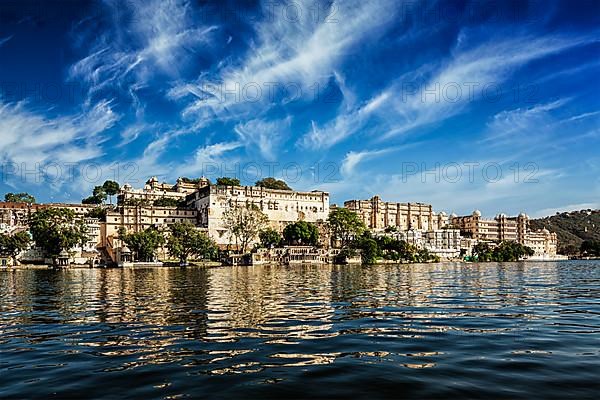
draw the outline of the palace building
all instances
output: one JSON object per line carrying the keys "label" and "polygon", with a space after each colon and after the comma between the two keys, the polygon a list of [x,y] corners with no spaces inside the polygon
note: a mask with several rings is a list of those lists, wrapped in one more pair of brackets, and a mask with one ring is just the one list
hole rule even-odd
{"label": "palace building", "polygon": [[210,185],[210,181],[206,178],[202,177],[195,182],[191,182],[187,181],[183,178],[179,178],[174,185],[167,183],[159,183],[158,177],[152,177],[146,183],[142,189],[135,189],[129,184],[124,184],[118,196],[118,204],[128,204],[144,202],[150,204],[154,201],[161,199],[167,198],[184,201],[188,195],[193,193],[199,189]]}
{"label": "palace building", "polygon": [[188,197],[188,206],[198,211],[198,225],[208,230],[209,235],[220,245],[232,244],[227,229],[223,224],[223,213],[228,209],[240,206],[254,205],[264,213],[269,220],[271,227],[281,232],[286,225],[301,220],[318,224],[326,221],[329,214],[329,194],[321,191],[304,192],[269,189],[261,187],[247,186],[221,186],[209,185],[201,188]]}
{"label": "palace building", "polygon": [[514,241],[529,247],[534,251],[534,258],[554,257],[557,253],[557,235],[545,229],[538,231],[531,231],[529,227],[529,217],[524,212],[515,217],[508,217],[504,214],[498,214],[495,218],[491,219],[482,218],[480,210],[475,210],[471,215],[463,216],[453,216],[451,219],[453,227],[460,229],[462,235],[477,241],[488,242]]}
{"label": "palace building", "polygon": [[483,241],[515,241],[523,244],[525,241],[525,236],[529,228],[529,217],[523,213],[516,217],[508,217],[504,214],[500,214],[492,219],[488,219],[482,218],[480,210],[475,210],[471,215],[463,216],[452,216],[451,221],[452,225],[461,231],[464,236]]}
{"label": "palace building", "polygon": [[407,203],[385,202],[381,200],[379,196],[375,196],[368,200],[352,200],[344,202],[344,207],[358,214],[368,228],[375,231],[386,230],[384,228],[395,227],[399,230],[404,231],[412,229],[427,231],[440,229],[448,225],[448,218],[445,212],[435,213],[431,205],[420,203]]}

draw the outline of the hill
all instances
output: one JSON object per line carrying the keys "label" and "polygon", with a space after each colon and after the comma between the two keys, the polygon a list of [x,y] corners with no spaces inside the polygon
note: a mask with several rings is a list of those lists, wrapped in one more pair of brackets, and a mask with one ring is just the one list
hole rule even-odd
{"label": "hill", "polygon": [[600,241],[600,210],[593,210],[586,210],[558,213],[552,216],[531,220],[530,225],[531,229],[539,229],[546,228],[551,231],[557,233],[559,245],[558,253],[565,254],[573,254],[579,251],[582,241],[589,240]]}

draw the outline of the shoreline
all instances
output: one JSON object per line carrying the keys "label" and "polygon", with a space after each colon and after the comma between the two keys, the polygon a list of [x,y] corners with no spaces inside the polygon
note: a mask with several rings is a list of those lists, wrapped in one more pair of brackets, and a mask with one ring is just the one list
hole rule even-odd
{"label": "shoreline", "polygon": [[[0,267],[0,271],[23,270],[86,270],[90,269],[97,270],[106,270],[119,269],[123,270],[146,269],[173,269],[178,268],[182,269],[189,268],[210,268],[233,267],[232,265],[217,263],[190,263],[189,265],[183,266],[173,264],[169,265],[155,266],[150,266],[146,265],[122,267],[118,266],[102,267],[93,267],[82,265],[74,265],[66,267],[56,267],[49,265],[45,265],[25,264],[16,266]],[[525,260],[501,262],[490,261],[486,262],[478,262],[459,260],[448,260],[436,262],[414,263],[390,262],[380,262],[368,265],[364,265],[364,267],[396,265],[425,265],[448,264],[482,265],[489,264],[516,263],[542,263],[553,262],[576,261],[595,261],[600,260],[600,258],[587,258],[585,259],[567,259],[545,260]],[[318,267],[332,265],[330,266],[362,265],[360,264],[313,264],[309,263],[288,265],[274,263],[268,264],[255,265],[254,266],[284,266],[288,267],[309,266]],[[251,265],[237,265],[237,267],[254,267]]]}

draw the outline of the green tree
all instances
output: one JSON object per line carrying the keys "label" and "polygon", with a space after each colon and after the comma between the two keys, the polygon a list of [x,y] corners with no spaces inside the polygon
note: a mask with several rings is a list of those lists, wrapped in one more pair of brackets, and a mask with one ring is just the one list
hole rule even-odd
{"label": "green tree", "polygon": [[368,231],[365,231],[362,235],[355,240],[353,244],[353,247],[360,250],[361,260],[363,264],[368,265],[374,264],[377,258],[379,257],[381,252],[379,247],[377,241],[373,239]]}
{"label": "green tree", "polygon": [[105,194],[109,196],[110,200],[110,204],[112,204],[112,196],[113,196],[119,193],[120,189],[120,185],[115,181],[110,180],[106,180],[102,186],[102,188]]}
{"label": "green tree", "polygon": [[493,261],[498,262],[508,262],[517,261],[526,256],[532,256],[535,252],[530,248],[514,241],[502,241],[493,248],[489,244],[482,242],[476,244],[473,248],[472,252],[478,261],[483,262]]}
{"label": "green tree", "polygon": [[288,225],[284,228],[283,233],[283,237],[286,244],[291,245],[306,245],[313,246],[317,245],[318,241],[319,233],[317,227],[313,224],[303,221],[298,221]]}
{"label": "green tree", "polygon": [[103,186],[95,186],[92,195],[82,200],[82,204],[93,204],[97,205],[102,204],[106,201],[107,197],[107,193],[104,188]]}
{"label": "green tree", "polygon": [[268,177],[258,181],[254,185],[258,187],[263,187],[269,189],[284,190],[291,191],[292,189],[288,186],[286,182],[282,180],[278,180],[272,177]]}
{"label": "green tree", "polygon": [[259,233],[259,237],[260,241],[262,247],[266,248],[270,248],[279,246],[282,241],[282,237],[279,232],[271,228],[268,228],[263,230]]}
{"label": "green tree", "polygon": [[103,222],[106,222],[106,219],[107,209],[103,207],[96,207],[86,212],[85,216],[89,218],[95,218]]}
{"label": "green tree", "polygon": [[16,258],[20,253],[28,248],[31,240],[30,235],[26,232],[22,231],[12,235],[4,234],[0,234],[0,255],[7,257],[11,257],[16,263]]}
{"label": "green tree", "polygon": [[27,193],[23,192],[21,193],[6,193],[5,196],[5,201],[8,202],[19,202],[32,204],[36,202],[36,201],[35,197]]}
{"label": "green tree", "polygon": [[101,199],[102,202],[106,201],[107,197],[107,194],[103,186],[95,186],[93,190],[93,197],[97,197],[97,198]]}
{"label": "green tree", "polygon": [[484,262],[493,260],[492,259],[493,253],[491,248],[488,243],[483,242],[479,242],[473,247],[472,252],[473,256],[478,260],[476,261]]}
{"label": "green tree", "polygon": [[268,221],[267,216],[255,205],[251,204],[247,206],[237,206],[229,207],[223,214],[223,224],[229,233],[230,239],[235,239],[236,244],[241,253],[246,253],[249,244],[257,237],[259,233],[267,227]]}
{"label": "green tree", "polygon": [[328,219],[329,227],[333,240],[339,240],[342,248],[348,247],[354,239],[362,235],[366,228],[364,224],[360,219],[357,214],[345,208],[338,208],[330,212]]}
{"label": "green tree", "polygon": [[580,250],[581,254],[585,254],[585,255],[593,257],[600,256],[600,242],[598,241],[590,240],[586,240],[581,243]]}
{"label": "green tree", "polygon": [[82,221],[76,218],[75,214],[72,210],[57,208],[46,208],[36,212],[30,217],[29,224],[31,235],[37,246],[41,248],[47,256],[53,257],[57,257],[62,250],[68,250],[86,241],[87,237],[86,228]]}
{"label": "green tree", "polygon": [[216,179],[216,185],[221,186],[241,186],[240,180],[236,178],[225,177],[221,177]]}
{"label": "green tree", "polygon": [[534,254],[533,250],[530,248],[514,241],[503,241],[493,249],[492,254],[492,261],[503,262],[517,261],[521,259],[526,256],[530,256]]}
{"label": "green tree", "polygon": [[99,205],[103,203],[103,201],[101,198],[94,196],[89,196],[89,197],[82,199],[82,204],[91,205]]}
{"label": "green tree", "polygon": [[195,257],[205,259],[214,259],[218,252],[218,248],[215,242],[204,233],[200,231],[191,223],[176,223],[170,226],[171,233],[167,241],[167,247],[170,255],[178,258],[182,264],[187,264],[189,257]]}
{"label": "green tree", "polygon": [[380,236],[375,239],[377,242],[382,254],[383,258],[390,260],[396,261],[403,260],[407,260],[411,261],[416,259],[415,253],[417,252],[414,246],[409,245],[406,241],[387,236]]}
{"label": "green tree", "polygon": [[145,230],[133,233],[127,233],[124,228],[119,228],[119,237],[132,251],[135,255],[137,261],[154,261],[155,257],[156,251],[165,244],[165,239],[161,232],[157,229],[152,227]]}

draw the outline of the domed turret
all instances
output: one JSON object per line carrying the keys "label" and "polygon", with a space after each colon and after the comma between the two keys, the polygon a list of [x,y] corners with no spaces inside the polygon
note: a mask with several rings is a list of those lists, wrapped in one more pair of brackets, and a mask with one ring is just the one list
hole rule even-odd
{"label": "domed turret", "polygon": [[210,185],[210,180],[204,176],[202,176],[199,181],[198,186],[201,187],[205,187]]}
{"label": "domed turret", "polygon": [[479,210],[475,210],[472,215],[477,217],[481,217],[481,212]]}
{"label": "domed turret", "polygon": [[454,212],[450,214],[450,218],[456,218],[457,217],[457,213],[456,215]]}

